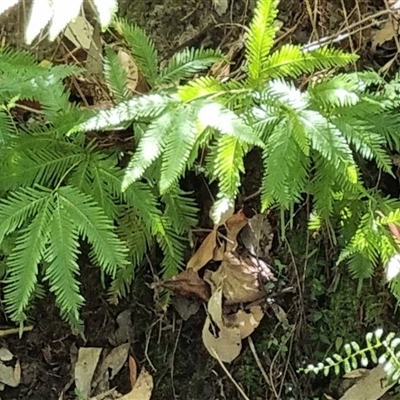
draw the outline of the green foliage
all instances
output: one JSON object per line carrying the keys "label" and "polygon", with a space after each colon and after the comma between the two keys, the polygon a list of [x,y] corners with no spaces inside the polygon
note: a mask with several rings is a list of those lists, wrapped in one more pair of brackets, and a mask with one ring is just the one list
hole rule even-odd
{"label": "green foliage", "polygon": [[360,367],[366,368],[370,362],[381,365],[390,380],[396,382],[400,382],[400,366],[399,359],[400,353],[398,347],[400,343],[400,338],[396,337],[395,333],[391,332],[385,337],[383,337],[383,330],[379,329],[374,332],[369,332],[366,336],[366,347],[361,348],[359,344],[354,341],[343,346],[345,355],[335,354],[326,358],[324,363],[319,363],[315,366],[310,364],[307,368],[300,370],[307,373],[312,372],[316,374],[322,372],[326,377],[332,369],[337,376],[343,370],[347,373]]}
{"label": "green foliage", "polygon": [[[89,255],[92,264],[98,266],[102,274],[111,277],[110,300],[115,302],[129,291],[136,267],[140,265],[155,238],[164,254],[162,264],[164,276],[174,276],[184,261],[183,256],[188,230],[196,223],[197,209],[192,199],[176,185],[175,191],[162,196],[151,182],[135,182],[123,191],[124,173],[120,166],[118,149],[102,150],[95,140],[89,142],[83,133],[65,135],[78,123],[89,118],[88,112],[69,104],[69,93],[62,80],[80,70],[73,66],[40,67],[28,54],[3,49],[0,54],[0,71],[5,79],[0,82],[2,109],[0,116],[2,146],[0,150],[0,216],[0,248],[5,258],[4,303],[11,319],[22,324],[26,318],[26,311],[37,292],[37,286],[43,281],[54,295],[62,317],[78,330],[82,329],[80,310],[84,302],[80,289],[80,247],[83,240],[92,248]],[[109,86],[114,92],[116,101],[129,98],[125,88],[123,69],[116,66],[117,58],[108,50],[108,63],[105,68]],[[166,107],[168,96],[155,95],[145,101],[143,115],[152,116],[149,105],[154,104],[155,114]],[[32,119],[28,124],[14,119],[14,111],[23,106],[22,99],[38,105],[31,109]],[[122,119],[120,114],[110,116],[114,121]],[[127,110],[121,107],[119,111],[123,114]]]}
{"label": "green foliage", "polygon": [[[397,251],[397,245],[388,230],[388,222],[380,217],[380,212],[389,213],[398,206],[375,191],[367,191],[362,179],[361,166],[364,161],[373,161],[384,172],[392,174],[392,162],[386,148],[399,149],[398,130],[400,119],[396,110],[398,87],[395,81],[387,83],[374,71],[343,72],[343,68],[357,60],[357,56],[327,46],[311,48],[288,44],[273,51],[276,30],[277,0],[259,0],[246,35],[245,48],[247,76],[243,79],[222,81],[212,76],[198,76],[190,81],[190,75],[201,72],[220,57],[220,53],[207,50],[186,50],[173,57],[164,69],[158,72],[156,47],[140,28],[119,20],[117,26],[132,48],[132,54],[151,87],[151,92],[120,103],[114,109],[101,112],[76,127],[75,132],[112,127],[131,122],[142,130],[137,136],[138,145],[124,174],[123,190],[141,179],[151,180],[163,195],[175,190],[180,178],[190,169],[206,171],[208,179],[219,181],[219,190],[213,216],[217,222],[221,214],[236,198],[244,169],[244,156],[255,146],[262,148],[264,175],[261,188],[261,208],[279,207],[282,211],[291,209],[307,195],[312,198],[314,228],[332,227],[332,216],[340,216],[338,236],[343,251],[339,261],[348,261],[352,276],[359,279],[370,278],[378,261],[387,262]],[[300,89],[292,78],[314,74]],[[206,157],[201,158],[202,165],[197,165],[199,151],[205,149]]]}
{"label": "green foliage", "polygon": [[[78,312],[83,300],[79,295],[77,274],[78,237],[92,243],[92,260],[115,279],[110,287],[113,301],[128,291],[137,266],[155,238],[164,255],[162,265],[164,276],[172,276],[183,263],[184,239],[195,220],[196,209],[190,197],[179,188],[180,179],[190,170],[204,171],[210,181],[217,180],[219,187],[213,217],[216,222],[237,197],[244,167],[244,157],[255,146],[263,152],[263,176],[261,188],[261,208],[279,207],[282,211],[290,210],[307,195],[312,199],[313,228],[333,226],[331,218],[340,215],[339,240],[344,250],[339,261],[349,260],[351,274],[358,279],[370,277],[378,260],[386,262],[398,251],[388,229],[389,224],[399,223],[395,202],[382,198],[379,192],[367,190],[362,180],[361,166],[364,161],[373,161],[385,172],[391,173],[391,160],[385,148],[398,149],[400,118],[397,111],[396,82],[387,83],[372,71],[345,73],[342,68],[358,60],[357,56],[329,47],[311,48],[288,44],[273,51],[276,30],[277,0],[259,0],[245,42],[245,78],[237,80],[223,80],[203,74],[213,64],[224,60],[220,51],[207,49],[187,49],[175,55],[164,67],[160,68],[156,46],[141,28],[122,20],[116,21],[114,27],[123,37],[150,89],[149,93],[133,95],[126,90],[127,75],[113,49],[106,49],[104,72],[116,104],[113,108],[90,114],[71,105],[61,80],[79,70],[68,66],[38,67],[28,55],[3,50],[0,54],[0,71],[8,78],[1,80],[0,98],[3,104],[0,114],[3,146],[1,150],[0,189],[13,217],[3,229],[3,237],[17,230],[21,230],[8,264],[5,295],[9,312],[15,320],[22,321],[36,281],[42,274],[55,293],[64,317],[71,323],[79,323]],[[135,146],[126,169],[120,169],[118,150],[105,151],[86,141],[85,132],[128,127],[134,131]],[[48,124],[35,123],[17,130],[10,114],[22,94],[27,99],[38,101]],[[106,256],[101,250],[106,231],[111,252]],[[313,74],[300,88],[294,78]],[[33,256],[24,270],[29,245]],[[59,288],[62,279],[70,283],[64,288]],[[62,230],[61,220],[69,218]],[[28,204],[27,196],[36,199]]]}

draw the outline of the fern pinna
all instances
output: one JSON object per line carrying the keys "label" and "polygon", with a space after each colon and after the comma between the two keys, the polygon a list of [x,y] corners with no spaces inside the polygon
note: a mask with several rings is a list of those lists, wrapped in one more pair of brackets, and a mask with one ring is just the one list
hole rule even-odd
{"label": "fern pinna", "polygon": [[[197,210],[193,201],[180,189],[160,197],[157,189],[144,182],[136,182],[122,192],[123,172],[119,166],[119,155],[116,151],[105,151],[97,147],[96,142],[88,143],[84,134],[69,136],[65,134],[80,121],[87,119],[86,112],[69,103],[69,94],[62,83],[64,78],[81,70],[70,66],[39,67],[27,53],[2,50],[0,54],[1,92],[3,106],[0,112],[1,146],[0,190],[4,197],[0,200],[0,241],[6,260],[6,275],[4,281],[4,296],[6,308],[12,320],[22,323],[26,317],[26,310],[34,296],[41,293],[40,282],[46,282],[50,291],[54,293],[63,318],[77,329],[81,329],[80,309],[84,302],[80,289],[79,265],[80,243],[82,238],[91,245],[90,260],[112,279],[110,297],[114,302],[128,291],[136,268],[156,238],[164,254],[162,264],[164,275],[169,276],[176,274],[183,261],[183,253],[187,231],[195,223]],[[12,113],[20,104],[18,100],[36,101],[40,104],[39,117],[43,115],[45,124],[39,119],[16,127]],[[5,250],[12,243],[11,251]]]}
{"label": "fern pinna", "polygon": [[[357,56],[332,47],[287,44],[275,50],[277,0],[259,0],[246,35],[245,48],[245,76],[239,80],[222,80],[204,73],[191,80],[187,77],[209,66],[221,54],[205,50],[187,51],[175,56],[166,68],[157,71],[157,53],[154,45],[141,29],[120,21],[115,25],[131,47],[132,54],[151,87],[150,93],[122,101],[113,109],[100,112],[75,128],[71,132],[105,129],[134,121],[137,148],[124,172],[123,189],[143,179],[152,180],[162,194],[176,189],[179,178],[198,162],[199,150],[206,148],[206,156],[197,170],[205,171],[208,178],[219,182],[219,192],[214,209],[215,222],[237,196],[244,167],[243,157],[255,146],[262,148],[264,173],[261,190],[261,209],[278,206],[282,211],[289,210],[308,193],[313,200],[312,227],[332,226],[330,220],[333,215],[341,217],[339,236],[345,249],[340,260],[348,259],[351,272],[360,279],[370,275],[377,261],[397,252],[397,246],[388,233],[387,226],[377,213],[381,207],[393,211],[393,203],[381,197],[380,193],[366,190],[362,181],[358,159],[373,160],[385,173],[391,173],[391,161],[386,148],[398,149],[398,132],[400,118],[395,110],[397,87],[395,83],[386,83],[376,72],[368,71],[343,73],[343,68],[356,62]],[[109,54],[107,69],[109,78],[120,75],[116,72],[120,66]],[[363,237],[381,236],[379,241],[359,239]],[[356,203],[358,210],[349,215],[349,208]],[[310,77],[300,85],[298,80],[305,75]],[[362,210],[372,217],[368,224]],[[122,99],[121,88],[114,95]],[[111,87],[118,87],[117,78]]]}
{"label": "fern pinna", "polygon": [[400,339],[392,332],[384,336],[383,329],[379,329],[374,332],[367,333],[366,338],[366,346],[362,347],[354,341],[343,346],[345,355],[337,354],[333,354],[332,357],[327,357],[324,362],[320,362],[316,365],[309,365],[304,369],[299,370],[306,373],[312,372],[316,374],[323,373],[326,377],[331,370],[338,376],[342,369],[347,373],[360,367],[366,367],[371,363],[381,365],[390,381],[400,383],[400,366],[399,359],[400,353],[398,347],[400,343]]}

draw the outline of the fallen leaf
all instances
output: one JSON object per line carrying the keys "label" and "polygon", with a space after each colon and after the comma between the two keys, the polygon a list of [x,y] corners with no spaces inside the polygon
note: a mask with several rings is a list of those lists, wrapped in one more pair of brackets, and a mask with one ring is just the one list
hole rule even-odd
{"label": "fallen leaf", "polygon": [[162,281],[156,285],[172,290],[182,296],[201,300],[206,301],[210,298],[210,288],[208,284],[198,276],[198,273],[192,269],[188,269],[168,280]]}
{"label": "fallen leaf", "polygon": [[343,375],[343,378],[348,379],[357,379],[361,378],[365,376],[369,373],[370,370],[363,368],[359,368]]}
{"label": "fallen leaf", "polygon": [[113,348],[110,352],[104,359],[99,366],[96,375],[96,379],[94,379],[94,384],[95,386],[106,372],[107,374],[107,378],[112,380],[121,369],[127,360],[130,346],[128,342],[117,347]]}
{"label": "fallen leaf", "polygon": [[214,323],[220,328],[224,326],[224,324],[222,315],[223,297],[222,292],[222,288],[220,285],[215,291],[211,297],[208,303],[207,308],[209,315]]}
{"label": "fallen leaf", "polygon": [[206,264],[212,260],[214,255],[214,251],[216,247],[216,243],[217,231],[215,228],[204,240],[196,252],[191,258],[188,263],[186,268],[191,269],[197,272],[198,271],[203,268]]}
{"label": "fallen leaf", "polygon": [[97,366],[102,350],[101,348],[85,348],[83,347],[79,349],[78,355],[78,359],[75,366],[74,372],[75,384],[78,391],[81,396],[85,399],[89,398],[91,389],[91,385],[95,370]]}
{"label": "fallen leaf", "polygon": [[6,364],[0,363],[0,382],[7,386],[13,387],[17,387],[19,385],[21,376],[20,365],[18,361],[15,367],[9,366],[4,365]]}
{"label": "fallen leaf", "polygon": [[373,369],[348,390],[345,393],[339,400],[353,400],[358,399],[373,400],[377,400],[381,398],[391,387],[395,385],[396,382],[390,382],[382,366],[379,365]]}
{"label": "fallen leaf", "polygon": [[226,300],[226,304],[231,304],[252,302],[265,296],[265,292],[263,283],[269,280],[274,280],[273,275],[266,264],[261,260],[257,260],[253,257],[244,258],[238,257],[231,253],[225,253],[223,261],[217,271],[211,273],[209,278],[213,283],[215,287],[221,286],[223,295]]}
{"label": "fallen leaf", "polygon": [[230,363],[240,354],[242,346],[241,335],[239,328],[228,328],[224,326],[220,327],[215,334],[211,333],[212,325],[211,319],[207,317],[203,328],[202,335],[203,342],[206,348],[214,358],[218,357],[223,362]]}
{"label": "fallen leaf", "polygon": [[252,306],[249,311],[239,310],[237,313],[229,315],[225,317],[227,327],[233,327],[239,329],[241,336],[241,340],[251,335],[258,326],[263,318],[264,314],[260,306]]}
{"label": "fallen leaf", "polygon": [[6,348],[2,347],[1,349],[0,347],[0,360],[4,362],[11,361],[14,357],[14,355]]}
{"label": "fallen leaf", "polygon": [[64,32],[64,36],[74,44],[78,48],[82,48],[88,51],[91,45],[94,28],[87,19],[83,16],[79,15],[71,22],[68,25]]}
{"label": "fallen leaf", "polygon": [[248,224],[241,230],[240,234],[240,238],[244,246],[250,253],[259,257],[267,257],[272,247],[273,233],[271,225],[268,219],[268,215],[265,213],[261,214],[257,214],[248,220]]}
{"label": "fallen leaf", "polygon": [[287,316],[286,312],[284,311],[282,307],[275,303],[272,303],[271,306],[272,310],[273,310],[275,315],[279,321],[282,325],[285,330],[289,330],[290,326]]}
{"label": "fallen leaf", "polygon": [[225,225],[227,230],[227,234],[228,242],[226,247],[226,251],[234,251],[237,246],[237,236],[242,229],[247,225],[248,220],[242,210],[241,210],[230,217],[226,220]]}
{"label": "fallen leaf", "polygon": [[179,315],[186,322],[189,318],[197,313],[200,307],[200,303],[197,301],[181,296],[178,295],[173,297],[172,301],[172,305]]}
{"label": "fallen leaf", "polygon": [[394,26],[394,21],[392,18],[388,18],[385,23],[384,27],[381,29],[376,31],[373,37],[371,47],[371,51],[375,52],[378,45],[382,45],[384,43],[393,39],[397,34],[397,27]]}
{"label": "fallen leaf", "polygon": [[135,360],[132,356],[129,356],[129,362],[128,360],[129,370],[129,374],[131,386],[131,388],[133,388],[137,380],[137,364]]}
{"label": "fallen leaf", "polygon": [[119,400],[150,400],[153,388],[153,377],[143,368],[138,378],[132,391],[125,395],[119,398]]}
{"label": "fallen leaf", "polygon": [[[210,210],[209,214],[216,227],[223,225],[228,218],[233,215],[234,211],[234,203],[230,200],[225,198],[221,198],[214,203]],[[208,109],[204,114],[205,118],[209,118],[209,117]]]}

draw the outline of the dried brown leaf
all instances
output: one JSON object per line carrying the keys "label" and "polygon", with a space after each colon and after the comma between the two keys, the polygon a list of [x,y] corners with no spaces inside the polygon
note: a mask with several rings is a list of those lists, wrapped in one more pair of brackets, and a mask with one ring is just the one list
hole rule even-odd
{"label": "dried brown leaf", "polygon": [[141,372],[131,392],[119,398],[119,400],[150,400],[152,394],[153,386],[153,378],[150,373],[145,370],[145,368],[142,368]]}
{"label": "dried brown leaf", "polygon": [[237,313],[229,315],[225,317],[226,326],[230,328],[235,328],[239,329],[242,339],[243,339],[251,335],[258,326],[264,315],[261,306],[254,306],[250,308],[249,313],[243,310],[239,310]]}
{"label": "dried brown leaf", "polygon": [[394,26],[398,24],[394,22],[392,18],[388,18],[385,23],[384,27],[381,29],[376,31],[373,38],[371,46],[372,51],[375,52],[377,47],[377,46],[381,45],[386,42],[392,40],[397,34],[397,26]]}
{"label": "dried brown leaf", "polygon": [[241,210],[226,220],[225,225],[227,230],[227,234],[228,242],[226,247],[226,251],[234,251],[237,246],[237,236],[242,229],[247,225],[248,220],[242,210]]}
{"label": "dried brown leaf", "polygon": [[205,266],[208,262],[212,260],[214,255],[214,251],[216,247],[216,243],[217,231],[215,228],[204,240],[196,252],[189,261],[187,265],[187,269],[191,269],[197,272]]}
{"label": "dried brown leaf", "polygon": [[263,262],[252,257],[245,259],[238,257],[231,253],[225,253],[223,261],[218,270],[210,274],[210,279],[215,287],[222,287],[222,292],[227,304],[245,303],[257,300],[265,296],[264,288],[262,284],[264,280],[270,280],[274,279],[272,274],[267,265]]}
{"label": "dried brown leaf", "polygon": [[213,329],[211,319],[207,317],[202,333],[203,342],[206,348],[214,358],[218,357],[223,362],[231,363],[240,353],[242,346],[240,329],[236,328],[228,328],[224,326],[218,329],[218,332],[212,334],[211,330]]}
{"label": "dried brown leaf", "polygon": [[137,380],[137,374],[138,370],[136,361],[135,361],[134,357],[130,356],[129,357],[128,361],[129,371],[129,376],[132,390]]}
{"label": "dried brown leaf", "polygon": [[169,289],[182,296],[202,300],[207,302],[210,297],[210,288],[208,284],[198,276],[198,273],[192,269],[188,269],[168,280],[162,282],[157,285]]}

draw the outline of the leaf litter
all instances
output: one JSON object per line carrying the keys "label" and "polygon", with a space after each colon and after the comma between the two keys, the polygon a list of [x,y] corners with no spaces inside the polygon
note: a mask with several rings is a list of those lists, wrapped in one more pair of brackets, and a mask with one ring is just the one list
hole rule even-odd
{"label": "leaf litter", "polygon": [[[231,362],[240,354],[242,347],[242,340],[251,335],[258,326],[264,315],[262,304],[268,296],[264,286],[275,278],[268,264],[260,258],[258,252],[267,257],[272,244],[273,233],[266,214],[257,215],[251,219],[247,218],[242,209],[234,214],[231,209],[227,211],[206,237],[188,262],[185,270],[172,278],[155,284],[151,287],[163,287],[171,290],[181,298],[189,298],[194,301],[207,303],[207,314],[202,331],[202,336],[204,345],[211,355],[223,362]],[[199,308],[193,308],[191,312],[183,309],[183,301],[179,301],[177,309],[180,315],[191,315]],[[262,245],[266,246],[266,251],[261,251]],[[185,306],[190,308],[191,301]]]}

